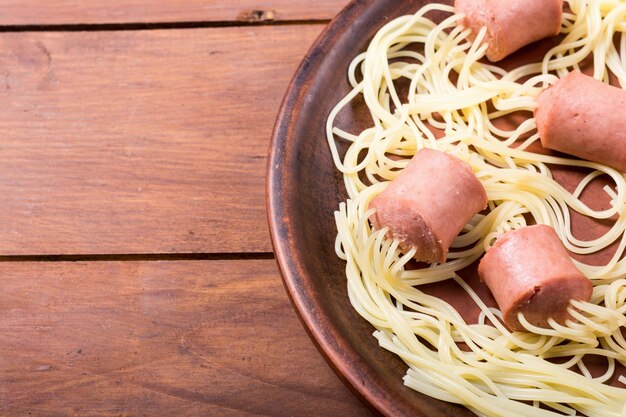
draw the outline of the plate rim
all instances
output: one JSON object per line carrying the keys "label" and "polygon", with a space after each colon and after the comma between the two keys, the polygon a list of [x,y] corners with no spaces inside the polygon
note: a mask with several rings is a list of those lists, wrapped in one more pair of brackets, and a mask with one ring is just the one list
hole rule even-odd
{"label": "plate rim", "polygon": [[[350,361],[350,366],[340,358],[352,350],[344,340],[333,336],[336,332],[322,332],[318,330],[320,324],[333,326],[332,321],[320,321],[320,317],[307,308],[304,295],[300,286],[302,277],[292,259],[298,256],[289,245],[279,243],[288,238],[282,230],[279,219],[284,219],[287,214],[283,204],[284,196],[280,185],[284,174],[281,170],[285,157],[285,145],[290,136],[289,132],[294,123],[291,117],[306,95],[308,88],[302,88],[303,81],[311,79],[320,64],[318,57],[333,46],[329,39],[342,30],[346,23],[361,15],[375,0],[351,0],[325,27],[304,56],[290,81],[276,117],[268,152],[265,181],[266,201],[266,213],[273,250],[282,281],[292,305],[311,340],[338,377],[368,408],[376,413],[389,416],[398,414],[400,404],[395,403],[389,392],[373,380],[366,382],[358,376],[363,373],[363,367],[367,364],[362,360]],[[401,415],[426,416],[417,410],[404,409]]]}

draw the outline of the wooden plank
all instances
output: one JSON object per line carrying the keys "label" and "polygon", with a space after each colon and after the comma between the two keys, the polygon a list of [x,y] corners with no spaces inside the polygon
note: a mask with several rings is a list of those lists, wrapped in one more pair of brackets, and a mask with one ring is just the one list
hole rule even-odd
{"label": "wooden plank", "polygon": [[318,0],[314,1],[300,0],[232,0],[226,1],[204,0],[94,0],[78,2],[74,0],[57,0],[53,1],[31,0],[3,0],[0,18],[0,25],[38,25],[61,24],[91,24],[157,22],[271,21],[331,19],[348,3],[348,0]]}
{"label": "wooden plank", "polygon": [[266,156],[276,113],[285,90],[301,58],[324,26],[320,25],[265,27],[115,32],[45,33],[0,33],[0,214],[0,255],[207,252],[271,252],[266,222],[264,186]]}
{"label": "wooden plank", "polygon": [[0,263],[0,414],[4,416],[191,416],[208,415],[231,416],[308,416],[319,415],[368,416],[368,411],[340,381],[313,346],[292,309],[282,286],[273,260],[247,261],[34,263]]}

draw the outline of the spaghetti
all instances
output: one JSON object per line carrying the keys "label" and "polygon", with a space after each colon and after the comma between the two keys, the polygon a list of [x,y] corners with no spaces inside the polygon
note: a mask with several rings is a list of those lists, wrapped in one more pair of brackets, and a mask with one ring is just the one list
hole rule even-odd
{"label": "spaghetti", "polygon": [[[349,67],[348,78],[353,89],[334,108],[327,119],[327,135],[334,162],[343,175],[348,197],[335,214],[337,228],[336,253],[345,261],[349,300],[358,313],[377,329],[374,335],[382,347],[398,355],[409,367],[403,382],[409,387],[440,400],[463,404],[480,416],[551,416],[582,413],[588,416],[626,416],[626,378],[615,374],[617,368],[626,366],[626,341],[622,331],[626,325],[626,235],[626,180],[620,172],[598,163],[540,154],[529,149],[539,139],[532,113],[538,93],[572,70],[579,70],[588,56],[593,58],[593,77],[608,83],[610,73],[626,89],[626,2],[615,0],[568,0],[569,10],[562,18],[562,41],[537,62],[528,63],[509,71],[481,61],[486,51],[484,28],[473,42],[458,22],[462,17],[450,6],[430,2],[415,14],[393,20],[380,29],[365,52],[356,57]],[[457,272],[478,260],[504,232],[525,226],[528,220],[553,227],[568,250],[579,255],[593,254],[615,244],[618,248],[607,263],[598,267],[575,260],[576,266],[595,283],[590,302],[572,301],[570,312],[577,321],[561,325],[551,320],[549,329],[535,328],[520,317],[528,332],[512,333],[501,324],[499,310],[487,306]],[[400,254],[398,242],[385,238],[386,229],[373,230],[368,222],[369,204],[408,163],[408,158],[424,147],[445,151],[468,163],[485,188],[489,199],[489,213],[475,215],[453,243],[447,262],[420,269],[407,268],[415,250]],[[450,304],[419,289],[424,285],[453,279],[482,311],[477,323],[468,323]],[[371,113],[372,125],[355,135],[334,125],[338,113],[360,95]],[[594,219],[616,219],[605,234],[589,241],[576,238],[572,232],[570,210]],[[585,189],[599,176],[608,176],[613,184],[604,188],[612,207],[600,210],[592,209],[580,199]],[[590,171],[571,193],[553,178],[551,166],[576,166]],[[500,129],[494,120],[522,112],[527,116],[511,130]],[[602,375],[592,375],[584,359],[591,356],[604,358],[608,366]],[[436,10],[449,16],[437,24],[426,15]],[[347,141],[350,147],[341,155],[336,141]],[[607,385],[611,378],[623,387]]]}

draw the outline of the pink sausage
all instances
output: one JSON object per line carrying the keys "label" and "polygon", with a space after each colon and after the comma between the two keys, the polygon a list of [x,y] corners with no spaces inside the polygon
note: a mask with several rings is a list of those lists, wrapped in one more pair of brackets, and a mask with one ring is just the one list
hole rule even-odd
{"label": "pink sausage", "polygon": [[577,269],[553,228],[545,225],[535,225],[508,232],[503,235],[481,260],[478,270],[480,277],[490,289],[503,315],[505,324],[512,330],[525,331],[518,320],[518,312],[522,313],[527,321],[537,327],[548,327],[548,318],[552,318],[557,322],[563,324],[570,316],[567,310],[570,299],[589,301],[593,286],[591,281]]}
{"label": "pink sausage", "polygon": [[566,153],[610,166],[622,172],[626,172],[626,116],[624,112],[626,108],[626,90],[609,85],[578,72],[573,72],[558,81],[555,85],[540,93],[537,98],[538,106],[535,111],[535,118],[542,145],[546,148]]}
{"label": "pink sausage", "polygon": [[387,188],[370,202],[370,208],[375,208],[376,212],[370,218],[374,227],[378,229],[389,227],[388,237],[399,240],[401,249],[405,252],[413,248],[417,249],[415,259],[431,263],[440,263],[445,262],[449,246],[465,225],[475,214],[486,208],[487,200],[486,192],[469,165],[455,157],[440,151],[424,149],[416,153],[407,166]]}
{"label": "pink sausage", "polygon": [[499,61],[522,47],[538,40],[558,34],[560,30],[563,10],[563,0],[455,0],[455,12],[466,14],[460,25],[472,29],[472,36],[476,37],[482,27],[487,26],[487,32],[484,41],[489,45],[486,54],[488,59],[493,62]]}

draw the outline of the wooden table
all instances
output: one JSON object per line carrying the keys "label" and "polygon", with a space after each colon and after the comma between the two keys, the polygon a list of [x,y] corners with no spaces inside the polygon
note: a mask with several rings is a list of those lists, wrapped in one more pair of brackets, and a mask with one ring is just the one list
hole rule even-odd
{"label": "wooden table", "polygon": [[0,416],[368,416],[369,412],[340,381],[316,350],[289,303],[273,257],[265,213],[264,181],[266,157],[275,115],[290,78],[310,45],[347,0],[222,0],[2,0],[0,10],[0,296]]}

